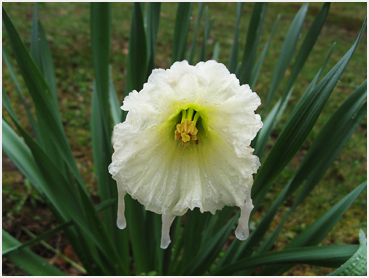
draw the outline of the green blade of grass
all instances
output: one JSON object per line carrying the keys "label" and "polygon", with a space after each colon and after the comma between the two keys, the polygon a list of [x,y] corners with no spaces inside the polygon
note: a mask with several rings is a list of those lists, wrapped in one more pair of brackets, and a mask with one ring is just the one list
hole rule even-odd
{"label": "green blade of grass", "polygon": [[217,42],[214,47],[212,58],[212,60],[218,60],[219,56],[220,49],[220,45],[219,42]]}
{"label": "green blade of grass", "polygon": [[[284,217],[281,223],[255,253],[258,254],[265,252],[271,248],[282,228],[289,216],[308,195],[324,174],[362,120],[366,113],[366,105],[361,105],[366,96],[366,82],[364,82],[340,107],[333,115],[323,128],[310,147],[295,175],[281,193],[263,218],[245,246],[243,252],[236,254],[236,258],[249,255],[253,247],[256,246],[268,229],[277,212],[277,210],[286,199],[308,178],[308,180],[298,196],[292,207]],[[247,275],[247,273],[242,274]]]}
{"label": "green blade of grass", "polygon": [[[111,155],[112,151],[111,140],[111,130],[112,130],[109,111],[110,107],[109,102],[109,68],[111,24],[111,7],[110,3],[91,3],[91,39],[92,51],[95,79],[93,90],[91,110],[91,128],[93,155],[99,195],[102,201],[108,200],[117,197],[117,191],[115,183],[108,171],[108,167],[111,162]],[[103,212],[103,220],[107,228],[112,236],[116,246],[121,247],[121,241],[116,224],[116,217],[117,205],[110,207]]]}
{"label": "green blade of grass", "polygon": [[187,60],[189,64],[192,64],[194,56],[196,45],[196,40],[198,31],[203,13],[204,3],[200,2],[199,5],[199,10],[197,19],[193,35],[193,37],[189,51],[187,56]]}
{"label": "green blade of grass", "polygon": [[[351,192],[319,218],[315,222],[302,232],[288,244],[284,249],[285,250],[298,247],[307,246],[311,246],[319,244],[327,234],[331,231],[334,226],[342,216],[367,186],[367,182],[364,182]],[[288,265],[271,266],[264,269],[259,274],[266,275],[280,275],[289,269],[294,265],[292,264],[286,264]],[[346,261],[350,258],[348,258],[344,261]],[[340,263],[343,264],[344,262]]]}
{"label": "green blade of grass", "polygon": [[86,274],[86,270],[75,262],[63,254],[58,250],[54,248],[50,245],[44,241],[28,230],[26,228],[22,227],[22,229],[23,231],[34,239],[38,239],[38,240],[42,245],[55,254],[70,264],[74,267],[79,270],[83,273]]}
{"label": "green blade of grass", "polygon": [[[16,166],[31,183],[43,198],[60,223],[64,223],[70,219],[65,211],[56,209],[53,204],[46,198],[45,189],[48,185],[37,165],[30,150],[20,138],[4,120],[3,121],[2,125],[3,135],[2,147],[4,152],[12,161]],[[91,273],[100,273],[97,268],[96,264],[94,265],[91,252],[84,252],[88,249],[84,237],[72,228],[67,228],[65,232],[76,253],[90,274]]]}
{"label": "green blade of grass", "polygon": [[22,92],[20,88],[20,85],[16,76],[16,74],[12,65],[8,57],[8,56],[4,46],[2,49],[3,59],[8,69],[15,87],[18,97],[19,97],[26,112],[34,135],[35,136],[37,141],[40,142],[40,137],[39,133],[38,126],[32,114],[31,113],[27,103],[24,98]]}
{"label": "green blade of grass", "polygon": [[[12,262],[23,270],[30,275],[43,276],[65,276],[65,273],[56,268],[44,260],[29,249],[23,249],[13,253],[7,254],[7,258]],[[18,241],[9,234],[6,231],[2,230],[2,246],[3,250],[11,248],[20,244]]]}
{"label": "green blade of grass", "polygon": [[[318,37],[323,26],[328,13],[330,4],[326,2],[323,6],[314,21],[311,25],[299,51],[289,77],[288,82],[285,89],[278,106],[277,111],[281,110],[283,106],[285,106],[287,102],[287,97],[290,93],[293,86],[311,51]],[[259,136],[258,139],[262,138],[264,140],[259,140],[257,156],[258,155],[261,157],[274,127],[278,121],[276,117],[277,113],[267,116],[270,118],[271,124],[264,126],[262,130],[263,136]]]}
{"label": "green blade of grass", "polygon": [[287,34],[284,42],[281,49],[278,60],[273,72],[273,77],[267,94],[267,98],[264,107],[264,111],[267,109],[273,98],[284,76],[286,70],[292,58],[298,41],[300,36],[300,34],[305,17],[307,11],[308,5],[306,2],[300,9],[292,22]]}
{"label": "green blade of grass", "polygon": [[262,2],[254,4],[253,12],[249,24],[247,37],[244,49],[243,57],[241,66],[239,74],[240,84],[249,84],[256,54],[256,52],[266,12],[268,3],[260,3]]}
{"label": "green blade of grass", "polygon": [[[358,250],[358,245],[348,245],[336,246],[324,246],[304,247],[287,250],[278,251],[240,260],[217,271],[212,273],[212,275],[230,275],[244,269],[263,265],[284,264],[294,263],[314,265],[328,267],[335,267],[339,266],[353,255]],[[276,275],[275,273],[271,275]]]}
{"label": "green blade of grass", "polygon": [[150,268],[151,263],[150,259],[150,255],[148,255],[148,244],[147,233],[150,233],[152,228],[147,229],[145,224],[146,222],[146,213],[142,205],[138,203],[138,201],[134,200],[127,194],[125,198],[126,212],[127,226],[131,240],[133,255],[133,260],[135,263],[135,271],[137,275],[144,273],[148,273],[151,269]]}
{"label": "green blade of grass", "polygon": [[210,34],[211,29],[214,21],[214,19],[211,19],[209,23],[208,14],[208,7],[205,7],[205,11],[204,26],[204,30],[203,41],[200,50],[199,59],[197,60],[202,61],[206,61],[206,49],[208,38]]}
{"label": "green blade of grass", "polygon": [[233,42],[230,56],[228,66],[228,68],[231,73],[235,73],[238,62],[238,53],[239,33],[239,26],[242,14],[243,3],[242,2],[238,2],[240,3],[237,3],[237,19],[235,29],[234,39]]}
{"label": "green blade of grass", "polygon": [[[18,123],[14,121],[14,123],[24,139],[31,151],[36,163],[40,170],[46,182],[43,191],[53,205],[68,218],[73,220],[81,230],[90,243],[88,252],[95,252],[95,256],[97,255],[95,250],[96,246],[105,255],[99,260],[95,259],[96,263],[102,270],[105,274],[126,273],[123,267],[124,266],[119,257],[118,252],[94,208],[92,203],[80,184],[77,185],[78,192],[66,186],[67,182],[60,170],[37,143],[30,137]],[[101,260],[105,258],[104,263]]]}
{"label": "green blade of grass", "polygon": [[351,48],[345,55],[311,92],[305,99],[303,96],[296,106],[298,107],[295,113],[292,114],[283,129],[269,155],[259,171],[254,183],[252,195],[259,198],[258,204],[255,201],[255,207],[259,206],[263,196],[256,196],[262,191],[269,187],[270,183],[284,168],[297,152],[305,140],[315,123],[324,106],[340,77],[352,55],[357,46],[366,27],[366,20],[356,41]]}
{"label": "green blade of grass", "polygon": [[180,273],[180,275],[202,275],[211,265],[217,257],[219,253],[222,249],[229,236],[229,234],[234,226],[238,218],[239,214],[237,213],[228,223],[211,238],[202,247],[186,266],[183,272]]}
{"label": "green blade of grass", "polygon": [[145,32],[142,12],[142,8],[140,3],[134,3],[132,11],[132,15],[130,35],[129,44],[129,53],[127,61],[127,68],[126,85],[125,90],[126,94],[134,90],[140,91],[147,79],[148,66],[147,51],[147,45]]}
{"label": "green blade of grass", "polygon": [[16,251],[34,244],[59,232],[63,230],[67,227],[73,224],[72,220],[68,222],[63,223],[65,224],[59,225],[55,228],[52,229],[41,235],[34,238],[33,239],[21,244],[12,246],[13,247],[7,248],[2,250],[2,256],[4,256]]}
{"label": "green blade of grass", "polygon": [[121,122],[122,120],[122,111],[120,108],[120,103],[117,97],[116,91],[114,85],[112,75],[112,68],[110,65],[109,84],[109,100],[111,113],[114,125],[115,124],[117,124]]}
{"label": "green blade of grass", "polygon": [[181,61],[185,59],[185,53],[187,45],[187,40],[189,29],[190,20],[190,16],[192,8],[192,3],[184,2],[180,2],[178,5],[176,19],[174,34],[173,45],[172,60],[172,64],[177,61]]}
{"label": "green blade of grass", "polygon": [[[57,90],[54,69],[50,51],[42,25],[38,20],[38,15],[37,2],[34,6],[33,20],[30,53],[47,84],[53,96],[52,109],[56,110],[59,114],[59,109],[57,101]],[[39,133],[39,142],[46,152],[50,155],[57,165],[59,165],[65,176],[67,176],[70,181],[72,180],[65,164],[63,161],[63,157],[59,155],[57,148],[49,134],[48,126],[43,117],[40,117],[36,109],[36,113],[38,117],[39,127],[38,131]]]}
{"label": "green blade of grass", "polygon": [[50,50],[43,27],[41,23],[38,19],[38,13],[37,4],[36,2],[34,7],[33,22],[31,38],[31,45],[30,52],[38,67],[42,73],[50,89],[54,96],[56,103],[58,98],[55,73]]}
{"label": "green blade of grass", "polygon": [[147,75],[149,76],[151,74],[152,68],[153,70],[155,66],[156,46],[157,36],[160,17],[160,15],[161,3],[155,3],[149,2],[148,4],[147,2],[146,17],[146,40],[148,44],[147,50],[149,62],[148,60],[148,70]]}
{"label": "green blade of grass", "polygon": [[47,130],[55,145],[59,154],[63,159],[79,182],[83,184],[82,178],[79,171],[64,132],[62,123],[57,110],[54,109],[55,103],[55,99],[48,86],[42,74],[36,65],[18,34],[3,6],[3,17],[4,25],[6,30],[18,65],[35,105],[37,116],[43,119],[44,126]]}
{"label": "green blade of grass", "polygon": [[263,49],[262,52],[259,57],[258,60],[252,70],[252,71],[249,84],[251,88],[254,88],[258,78],[262,65],[271,41],[277,28],[280,21],[281,16],[279,14],[275,22],[272,30],[268,39],[268,40]]}
{"label": "green blade of grass", "polygon": [[203,230],[205,225],[209,219],[210,213],[206,213],[202,214],[198,209],[195,209],[188,214],[188,218],[186,220],[182,236],[183,238],[183,253],[181,259],[180,265],[180,269],[184,270],[184,268],[188,266],[190,261],[192,260],[194,255],[198,252],[201,246],[201,242],[203,238]]}

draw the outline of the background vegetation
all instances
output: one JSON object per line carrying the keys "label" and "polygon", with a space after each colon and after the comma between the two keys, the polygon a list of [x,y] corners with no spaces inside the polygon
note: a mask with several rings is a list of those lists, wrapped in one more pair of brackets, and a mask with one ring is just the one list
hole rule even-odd
{"label": "background vegetation", "polygon": [[[66,132],[79,168],[92,196],[95,196],[96,188],[90,137],[90,107],[92,91],[93,72],[91,52],[89,12],[89,3],[39,3],[39,17],[43,24],[51,49],[56,75],[61,115]],[[366,145],[367,127],[365,119],[355,132],[323,179],[303,205],[299,207],[283,230],[286,242],[279,241],[275,249],[280,249],[291,239],[357,185],[366,179]],[[287,111],[292,111],[295,102],[302,94],[320,67],[333,43],[338,42],[327,67],[328,70],[339,60],[355,41],[366,15],[366,3],[332,3],[327,21],[309,58],[298,79]],[[21,241],[31,238],[22,230],[23,226],[37,235],[54,227],[56,221],[21,175],[7,157],[3,155],[3,228]],[[277,183],[283,183],[289,179],[295,171],[305,150],[335,109],[344,101],[348,95],[366,79],[367,67],[367,38],[364,36],[318,121],[302,149],[301,156],[297,155]],[[277,16],[281,14],[281,21],[272,41],[257,84],[254,90],[258,93],[262,100],[266,97],[275,63],[290,23],[302,3],[269,3],[264,29],[261,35],[259,46],[263,46],[267,40]],[[112,50],[111,61],[115,87],[118,97],[122,100],[124,90],[132,3],[112,3]],[[207,58],[211,60],[213,47],[219,42],[220,50],[218,61],[227,65],[233,39],[233,32],[236,21],[236,3],[207,3],[210,17],[215,19],[207,42],[208,46]],[[363,193],[322,243],[343,244],[359,243],[357,237],[359,229],[366,231],[366,197]],[[156,61],[156,67],[170,68],[174,25],[177,3],[163,3],[160,16]],[[3,3],[23,39],[29,46],[32,21],[33,3]],[[14,107],[22,125],[27,127],[25,112],[21,111],[13,83],[6,83],[10,80],[8,71],[3,67],[3,86],[9,94]],[[37,245],[31,248],[70,274],[79,274],[78,270],[57,257],[53,251],[41,245]],[[249,19],[253,7],[253,3],[245,3],[240,28],[240,50],[244,46]],[[74,256],[61,232],[46,241],[55,248],[70,257]],[[309,266],[297,266],[289,273],[296,275],[325,274],[331,271],[322,269],[318,270]],[[321,3],[310,3],[305,23],[307,28],[322,5]],[[20,270],[3,260],[3,273],[10,275],[21,274]],[[198,6],[194,5],[189,37],[192,38],[192,31],[195,25]],[[259,212],[252,218],[251,229],[257,225],[262,216]],[[273,201],[277,193],[269,192],[265,208]],[[278,127],[271,137],[275,139],[278,135]],[[285,203],[286,209],[294,197]],[[2,44],[11,55],[9,46]],[[278,216],[271,230],[278,224]],[[6,34],[3,29],[3,42]],[[268,145],[274,144],[272,139]],[[282,118],[280,126],[284,123]]]}

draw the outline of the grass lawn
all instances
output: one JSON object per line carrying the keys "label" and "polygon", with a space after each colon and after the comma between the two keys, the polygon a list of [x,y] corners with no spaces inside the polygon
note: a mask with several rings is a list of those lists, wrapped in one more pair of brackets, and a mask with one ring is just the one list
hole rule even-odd
{"label": "grass lawn", "polygon": [[[39,3],[39,17],[45,29],[52,53],[56,73],[61,115],[68,139],[84,179],[93,198],[96,194],[96,182],[93,163],[90,133],[90,106],[92,91],[93,72],[90,39],[89,3]],[[280,249],[300,232],[356,186],[366,180],[366,152],[367,123],[365,119],[357,129],[340,154],[313,192],[292,216],[282,232],[283,237],[278,240],[275,249]],[[335,41],[336,47],[324,73],[333,67],[353,44],[359,32],[366,15],[366,3],[332,3],[327,21],[309,58],[297,81],[285,115],[273,133],[268,146],[272,146],[289,114],[298,100],[318,71]],[[3,156],[3,228],[22,241],[30,238],[20,232],[23,225],[34,233],[39,234],[49,229],[56,220],[44,221],[45,217],[51,217],[45,210],[46,206],[40,202],[35,192],[25,183],[24,179],[7,157]],[[305,152],[324,124],[341,103],[367,78],[367,38],[365,34],[342,76],[316,125],[299,153],[276,182],[277,184],[267,196],[264,208],[267,208],[279,193],[281,188],[296,170]],[[278,14],[282,14],[281,21],[270,46],[257,84],[253,90],[257,92],[263,101],[266,97],[273,72],[284,38],[291,22],[302,3],[270,3],[260,40],[259,55],[268,38]],[[112,21],[111,62],[115,87],[119,99],[123,101],[132,3],[112,3]],[[215,19],[207,44],[207,58],[211,60],[215,44],[219,42],[220,50],[218,61],[227,65],[233,40],[236,17],[236,3],[205,3],[209,10],[209,17]],[[366,230],[366,194],[362,194],[325,239],[322,244],[358,244],[358,229]],[[177,3],[162,3],[157,45],[156,67],[170,68],[174,25],[177,7]],[[29,47],[32,24],[33,3],[2,3],[24,41]],[[3,85],[23,126],[28,126],[25,113],[21,108],[8,72],[3,63]],[[240,25],[239,60],[241,61],[253,4],[245,3],[243,9],[243,17]],[[332,270],[299,265],[290,270],[289,275],[324,275]],[[299,47],[309,27],[320,8],[321,3],[310,3]],[[51,244],[62,251],[67,245],[60,234],[49,239]],[[193,29],[197,18],[198,4],[194,3],[189,38],[192,39]],[[3,273],[7,275],[18,275],[20,271],[6,263],[3,267]],[[36,246],[33,248],[42,256],[53,257],[51,252]],[[3,26],[3,47],[11,54],[6,33]],[[256,225],[266,210],[260,210],[255,214],[252,225]],[[199,52],[203,27],[199,27],[197,56]],[[271,230],[276,227],[283,216],[282,212],[274,221]],[[278,94],[282,94],[287,81],[286,77],[279,88]],[[294,199],[293,195],[284,206],[286,210]],[[28,96],[25,86],[21,83],[24,95]]]}

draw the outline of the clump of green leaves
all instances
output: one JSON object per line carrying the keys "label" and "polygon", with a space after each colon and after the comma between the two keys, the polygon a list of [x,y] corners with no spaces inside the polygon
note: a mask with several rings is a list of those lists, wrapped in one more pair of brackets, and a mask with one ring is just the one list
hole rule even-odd
{"label": "clump of green leaves", "polygon": [[[254,212],[261,208],[269,190],[278,190],[279,194],[245,242],[231,239],[230,235],[236,224],[238,213],[234,208],[226,208],[213,216],[208,213],[202,214],[197,210],[175,221],[172,231],[172,243],[167,250],[160,249],[160,216],[147,211],[136,201],[126,196],[127,230],[117,230],[115,223],[117,197],[116,186],[108,172],[112,150],[111,135],[113,123],[121,122],[126,116],[121,112],[109,69],[111,41],[111,3],[91,3],[91,34],[92,56],[95,78],[91,103],[91,135],[97,181],[101,203],[97,207],[93,204],[68,142],[59,112],[55,73],[50,51],[42,25],[37,16],[37,6],[35,6],[30,51],[24,44],[7,13],[3,7],[4,24],[14,57],[33,102],[35,117],[20,90],[16,74],[11,74],[19,98],[26,112],[32,131],[28,133],[21,125],[4,89],[2,97],[7,117],[3,117],[3,150],[29,181],[54,214],[60,225],[54,229],[25,243],[20,243],[3,230],[3,255],[30,274],[41,275],[58,275],[63,273],[41,259],[26,247],[63,229],[88,275],[127,275],[132,274],[165,275],[252,275],[281,275],[298,263],[338,268],[343,273],[350,274],[350,257],[359,258],[361,270],[365,271],[363,249],[357,245],[337,245],[321,246],[320,243],[365,188],[367,182],[360,184],[294,238],[280,251],[271,251],[285,223],[318,183],[366,114],[366,81],[353,90],[325,124],[306,152],[296,172],[286,175],[285,168],[297,154],[309,135],[354,52],[366,28],[366,20],[356,41],[343,57],[323,76],[331,52],[327,49],[327,57],[288,117],[271,149],[267,149],[267,143],[286,109],[299,76],[324,25],[329,9],[329,4],[323,5],[305,34],[302,44],[298,44],[304,25],[308,4],[303,4],[292,21],[281,48],[261,114],[264,122],[264,127],[253,142],[256,154],[264,159],[253,186]],[[157,38],[161,7],[160,3],[133,3],[129,44],[129,53],[126,68],[126,94],[134,89],[140,90],[155,65]],[[237,20],[228,68],[244,83],[256,86],[275,31],[280,21],[278,17],[268,40],[259,54],[259,41],[267,11],[267,3],[256,3],[251,14],[242,60],[238,58],[239,28],[243,5],[237,3]],[[194,3],[179,3],[173,34],[172,62],[186,58],[193,63],[206,58],[207,42],[213,22],[206,7],[201,3],[191,43],[188,39],[191,13]],[[293,194],[297,195],[279,225],[272,233],[266,233],[283,203]],[[199,55],[195,56],[197,37],[204,13],[204,28]],[[213,58],[219,57],[222,48],[215,43]],[[288,181],[284,184],[275,184],[276,179],[283,175]],[[6,58],[7,67],[12,72],[12,61]],[[282,94],[273,106],[279,90],[283,84]],[[285,83],[286,72],[291,70]]]}

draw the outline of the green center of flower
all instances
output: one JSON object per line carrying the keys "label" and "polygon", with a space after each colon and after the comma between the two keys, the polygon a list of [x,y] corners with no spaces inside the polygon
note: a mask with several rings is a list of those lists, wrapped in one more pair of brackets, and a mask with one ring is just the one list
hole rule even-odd
{"label": "green center of flower", "polygon": [[198,129],[196,128],[196,124],[199,118],[199,113],[192,108],[190,108],[186,110],[182,110],[182,116],[181,123],[180,123],[176,125],[175,136],[175,140],[178,141],[182,140],[182,145],[185,147],[189,146],[191,140],[195,141],[195,145],[199,142],[197,138]]}

